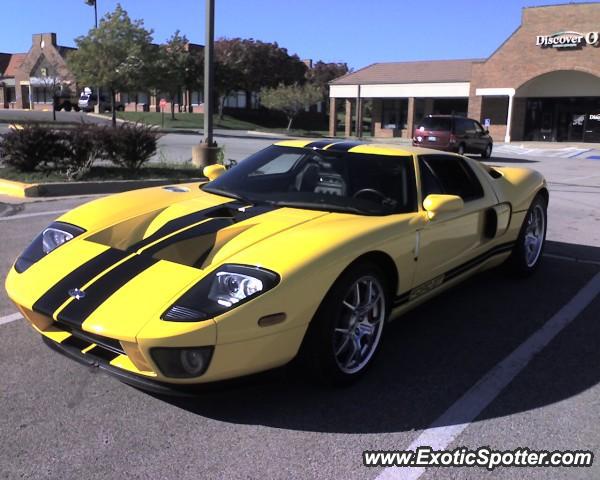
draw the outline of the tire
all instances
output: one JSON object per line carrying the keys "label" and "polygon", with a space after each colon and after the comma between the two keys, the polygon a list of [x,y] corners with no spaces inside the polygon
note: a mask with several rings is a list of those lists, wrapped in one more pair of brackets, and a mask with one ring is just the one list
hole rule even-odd
{"label": "tire", "polygon": [[[348,385],[358,380],[372,363],[381,344],[383,329],[388,316],[391,304],[388,283],[383,271],[375,264],[368,262],[361,262],[352,266],[341,275],[327,294],[310,324],[299,355],[300,365],[321,383],[339,386]],[[358,306],[362,319],[355,313]],[[364,301],[370,296],[370,301]],[[367,305],[373,305],[370,310]],[[356,293],[358,287],[358,297]]]}
{"label": "tire", "polygon": [[462,142],[458,147],[457,152],[460,155],[465,155],[466,149],[465,151],[465,146]]}
{"label": "tire", "polygon": [[547,205],[546,201],[542,195],[538,194],[534,199],[527,213],[517,239],[516,244],[507,262],[510,272],[515,275],[521,277],[526,277],[532,274],[538,267],[542,257],[545,242],[547,227]]}
{"label": "tire", "polygon": [[72,109],[72,105],[69,103],[65,103],[63,106],[65,111],[70,112]]}
{"label": "tire", "polygon": [[491,143],[489,143],[486,147],[484,151],[481,153],[481,157],[484,159],[489,159],[491,156],[493,147]]}

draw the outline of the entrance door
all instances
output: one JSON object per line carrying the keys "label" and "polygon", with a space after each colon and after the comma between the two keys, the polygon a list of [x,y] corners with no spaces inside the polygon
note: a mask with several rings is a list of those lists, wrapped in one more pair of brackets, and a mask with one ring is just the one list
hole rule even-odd
{"label": "entrance door", "polygon": [[27,85],[21,85],[21,94],[23,109],[29,109],[30,107],[30,101],[29,88],[31,88]]}

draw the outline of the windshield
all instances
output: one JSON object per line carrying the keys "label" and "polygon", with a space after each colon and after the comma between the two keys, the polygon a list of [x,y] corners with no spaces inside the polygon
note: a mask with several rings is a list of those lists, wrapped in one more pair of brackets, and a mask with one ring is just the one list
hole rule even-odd
{"label": "windshield", "polygon": [[426,117],[419,123],[418,128],[425,130],[436,131],[450,131],[451,127],[451,119],[447,117]]}
{"label": "windshield", "polygon": [[371,215],[383,215],[416,211],[416,194],[412,156],[395,156],[340,152],[332,152],[280,146],[271,146],[253,155],[202,188],[206,191],[235,198],[252,203],[265,203],[283,206]]}

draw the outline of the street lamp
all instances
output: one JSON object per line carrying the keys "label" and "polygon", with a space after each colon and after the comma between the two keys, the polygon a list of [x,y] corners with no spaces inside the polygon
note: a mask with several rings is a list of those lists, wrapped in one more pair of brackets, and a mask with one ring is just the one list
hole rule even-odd
{"label": "street lamp", "polygon": [[[87,5],[89,6],[93,6],[94,8],[95,24],[95,29],[99,28],[98,27],[98,19],[97,4],[97,0],[84,0]],[[94,108],[95,113],[100,113],[100,88],[98,85],[96,88],[96,93],[97,99],[96,104]]]}
{"label": "street lamp", "polygon": [[217,144],[213,140],[213,122],[214,60],[214,10],[215,0],[205,0],[205,12],[206,16],[205,23],[204,73],[204,137],[203,142],[192,147],[192,162],[198,166],[204,166],[216,163],[218,148]]}

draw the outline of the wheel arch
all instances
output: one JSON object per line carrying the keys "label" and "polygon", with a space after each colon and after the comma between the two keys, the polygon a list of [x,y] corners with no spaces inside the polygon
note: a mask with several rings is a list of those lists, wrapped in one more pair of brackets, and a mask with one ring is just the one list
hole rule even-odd
{"label": "wheel arch", "polygon": [[390,255],[382,251],[376,250],[378,251],[372,251],[362,254],[349,264],[341,273],[338,278],[351,268],[358,263],[365,261],[374,263],[382,269],[389,283],[390,290],[390,294],[393,298],[396,294],[399,284],[399,274],[395,263]]}
{"label": "wheel arch", "polygon": [[547,188],[546,187],[542,187],[537,193],[537,195],[541,195],[543,198],[546,204],[546,207],[549,203],[549,192]]}

